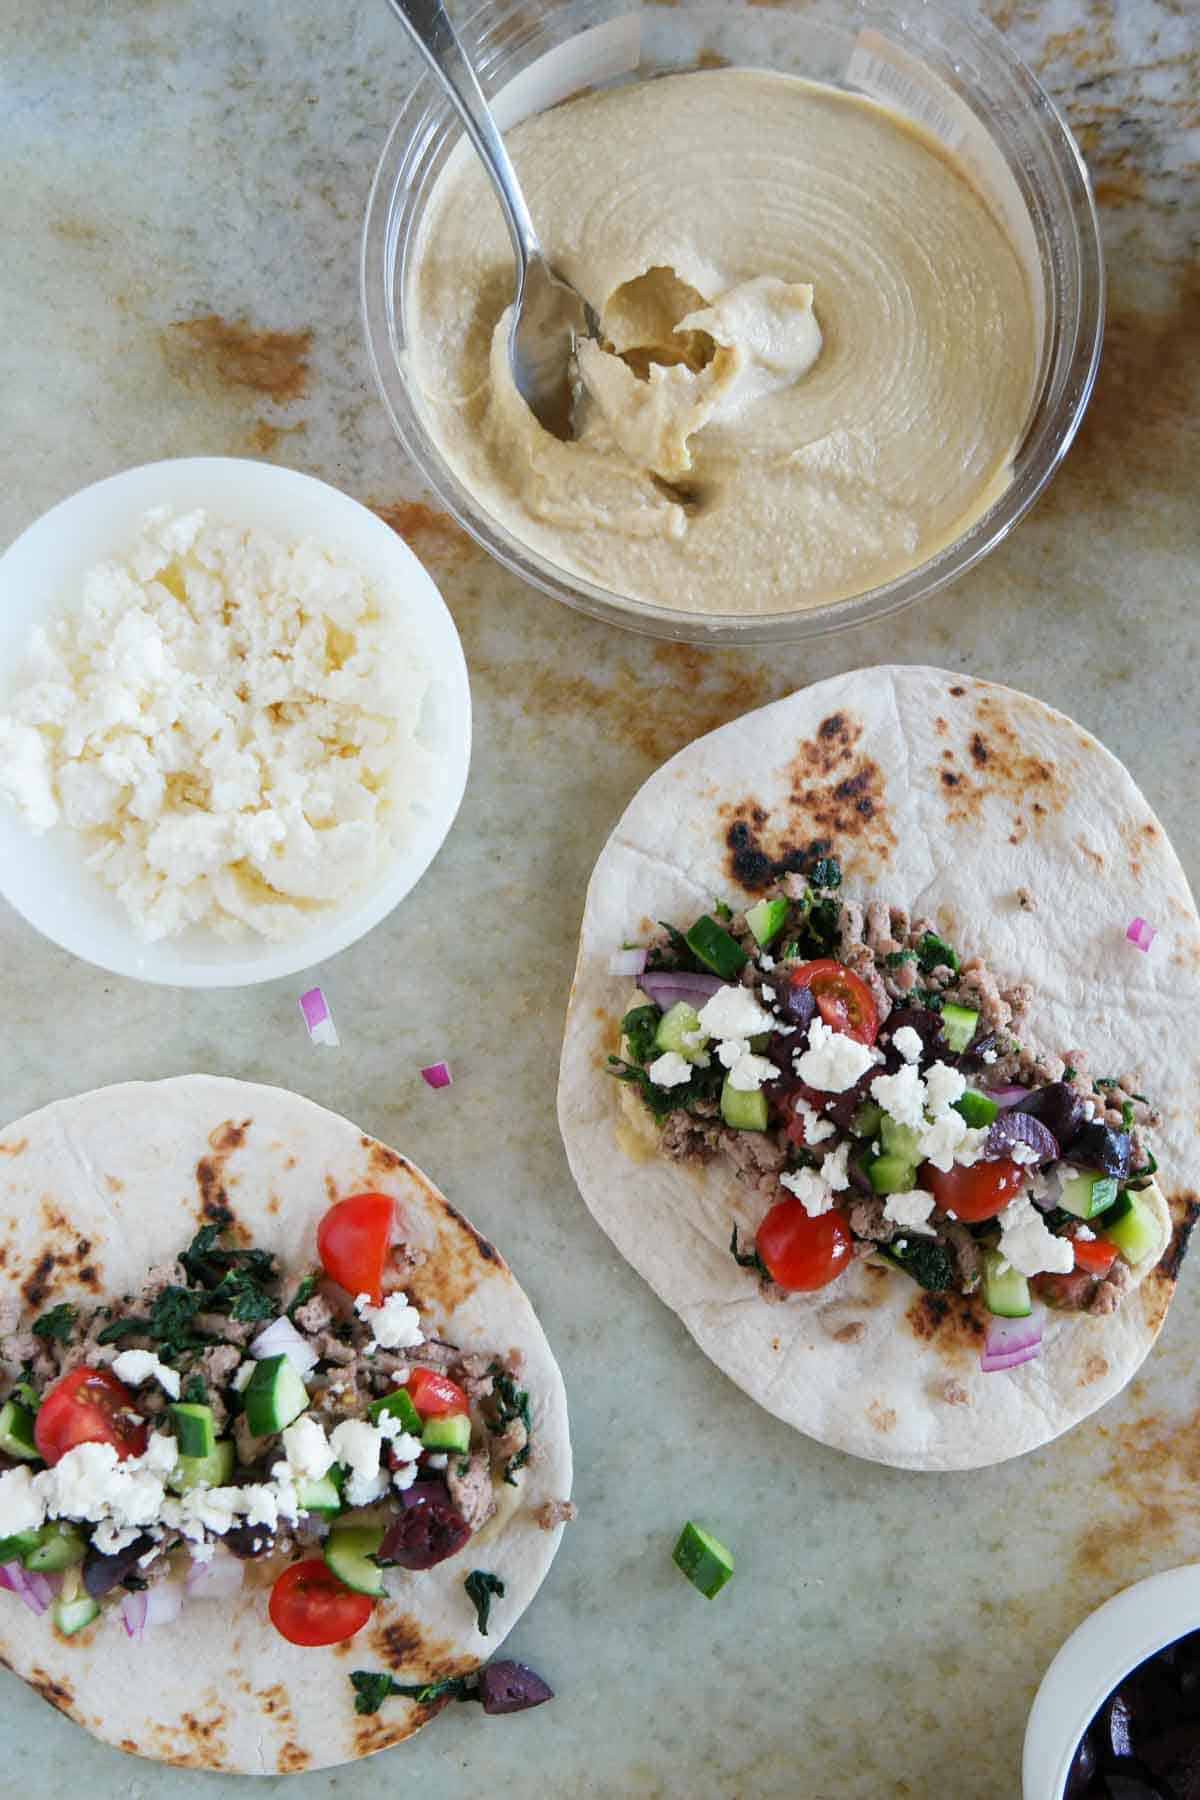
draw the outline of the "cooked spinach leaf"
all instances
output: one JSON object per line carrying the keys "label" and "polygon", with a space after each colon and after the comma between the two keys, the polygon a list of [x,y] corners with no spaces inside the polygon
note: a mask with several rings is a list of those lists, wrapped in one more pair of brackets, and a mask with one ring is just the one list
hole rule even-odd
{"label": "cooked spinach leaf", "polygon": [[730,1246],[731,1252],[735,1260],[741,1267],[752,1269],[765,1278],[770,1279],[768,1271],[756,1249],[751,1253],[740,1253],[738,1245],[738,1228],[736,1222],[733,1227]]}
{"label": "cooked spinach leaf", "polygon": [[637,1063],[644,1064],[650,1059],[655,1048],[655,1035],[662,1015],[660,1009],[653,1005],[645,1005],[634,1008],[625,1014],[621,1021],[621,1031],[628,1042],[631,1058]]}
{"label": "cooked spinach leaf", "polygon": [[481,1635],[487,1636],[492,1596],[503,1598],[506,1590],[504,1582],[492,1573],[484,1570],[474,1570],[465,1578],[464,1587],[476,1610],[478,1629]]}
{"label": "cooked spinach leaf", "polygon": [[65,1344],[70,1341],[78,1315],[78,1308],[70,1303],[65,1302],[57,1305],[33,1321],[32,1330],[35,1336]]}
{"label": "cooked spinach leaf", "polygon": [[930,973],[936,968],[942,966],[948,967],[952,973],[958,973],[960,966],[958,954],[954,948],[936,933],[931,931],[923,934],[916,947],[919,966],[923,972]]}
{"label": "cooked spinach leaf", "polygon": [[296,1293],[286,1309],[286,1316],[294,1321],[296,1312],[310,1300],[318,1288],[320,1277],[314,1271],[304,1276],[298,1286]]}
{"label": "cooked spinach leaf", "polygon": [[389,1674],[355,1671],[349,1677],[356,1691],[355,1709],[358,1714],[372,1714],[378,1711],[385,1699],[394,1695],[412,1698],[420,1705],[427,1705],[448,1696],[461,1700],[477,1699],[479,1692],[477,1676],[452,1677],[423,1684],[398,1684]]}

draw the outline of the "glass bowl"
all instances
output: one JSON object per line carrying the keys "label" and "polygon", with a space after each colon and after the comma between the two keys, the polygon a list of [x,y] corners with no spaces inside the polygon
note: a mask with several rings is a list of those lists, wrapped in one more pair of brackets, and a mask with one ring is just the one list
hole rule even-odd
{"label": "glass bowl", "polygon": [[1054,103],[992,27],[928,0],[789,0],[769,7],[730,0],[494,0],[469,19],[462,34],[504,129],[585,89],[729,63],[798,75],[876,97],[924,126],[946,143],[1005,222],[1028,273],[1041,345],[1031,407],[1006,490],[956,540],[916,568],[858,595],[805,609],[756,615],[689,612],[633,599],[562,568],[522,542],[483,508],[445,460],[427,425],[408,373],[409,311],[407,292],[414,245],[435,182],[462,133],[432,77],[418,78],[387,140],[369,197],[360,262],[364,324],[373,369],[397,436],[428,485],[459,524],[499,561],[547,594],[592,616],[645,634],[704,643],[748,644],[794,640],[864,623],[908,606],[960,577],[1000,543],[1045,488],[1074,437],[1090,395],[1101,350],[1105,278],[1093,200],[1083,159]]}

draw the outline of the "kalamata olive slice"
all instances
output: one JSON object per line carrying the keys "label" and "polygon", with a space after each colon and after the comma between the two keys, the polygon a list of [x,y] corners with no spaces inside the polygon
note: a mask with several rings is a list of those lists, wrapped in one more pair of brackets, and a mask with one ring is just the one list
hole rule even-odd
{"label": "kalamata olive slice", "polygon": [[274,1534],[267,1526],[259,1524],[234,1527],[224,1534],[221,1541],[233,1555],[243,1560],[250,1560],[269,1553],[274,1549],[276,1540]]}
{"label": "kalamata olive slice", "polygon": [[92,1549],[87,1552],[81,1570],[83,1586],[91,1598],[98,1600],[136,1571],[137,1560],[152,1547],[152,1540],[143,1534],[130,1544],[108,1556]]}
{"label": "kalamata olive slice", "polygon": [[470,1529],[443,1489],[443,1498],[430,1496],[405,1508],[389,1527],[378,1552],[378,1563],[416,1570],[428,1569],[453,1555],[465,1545],[471,1534]]}
{"label": "kalamata olive slice", "polygon": [[1011,1156],[1014,1146],[1021,1145],[1035,1153],[1038,1166],[1059,1160],[1059,1144],[1048,1128],[1037,1118],[1025,1112],[1012,1109],[1001,1113],[989,1127],[985,1150],[989,1157]]}
{"label": "kalamata olive slice", "polygon": [[898,1007],[890,1013],[880,1032],[880,1047],[886,1049],[893,1041],[897,1031],[905,1027],[914,1030],[921,1039],[922,1052],[919,1061],[921,1067],[938,1060],[945,1060],[949,1054],[943,1031],[942,1021],[939,1014],[930,1009],[917,1007]]}
{"label": "kalamata olive slice", "polygon": [[800,1027],[797,1037],[811,1024],[816,1012],[816,1001],[808,986],[792,982],[785,977],[781,980],[767,983],[775,988],[775,997],[771,1009],[788,1024]]}
{"label": "kalamata olive slice", "polygon": [[1067,1160],[1079,1167],[1124,1179],[1129,1173],[1131,1153],[1131,1136],[1129,1132],[1112,1128],[1095,1121],[1090,1121],[1082,1127],[1072,1144]]}
{"label": "kalamata olive slice", "polygon": [[1013,1110],[1037,1118],[1053,1135],[1064,1152],[1072,1145],[1085,1123],[1085,1102],[1074,1088],[1065,1082],[1053,1082],[1033,1090],[1025,1100],[1019,1101]]}
{"label": "kalamata olive slice", "polygon": [[554,1697],[553,1691],[539,1675],[525,1664],[509,1661],[492,1662],[479,1671],[479,1696],[484,1712],[491,1714],[504,1714],[525,1710],[544,1703]]}

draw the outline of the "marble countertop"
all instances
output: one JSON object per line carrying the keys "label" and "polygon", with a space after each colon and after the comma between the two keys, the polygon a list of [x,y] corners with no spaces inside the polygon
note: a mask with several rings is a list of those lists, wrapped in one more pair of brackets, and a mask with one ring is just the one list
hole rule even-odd
{"label": "marble countertop", "polygon": [[[573,1189],[553,1122],[557,1050],[584,886],[607,829],[644,776],[691,737],[808,681],[874,660],[931,661],[1024,687],[1080,718],[1133,768],[1195,878],[1200,872],[1195,664],[1200,645],[1197,421],[1200,417],[1200,280],[1194,258],[1200,36],[1190,0],[990,0],[987,9],[1064,107],[1091,165],[1103,218],[1111,286],[1106,350],[1094,399],[1075,448],[1035,513],[968,580],[901,618],[804,647],[724,654],[638,640],[560,609],[493,565],[427,504],[396,446],[365,366],[357,301],[357,243],[366,190],[410,67],[384,4],[201,7],[192,0],[125,0],[66,11],[16,0],[0,11],[0,178],[7,228],[0,268],[0,414],[4,422],[0,544],[78,486],[136,462],[197,452],[267,456],[320,475],[380,509],[429,565],[453,610],[471,666],[478,738],[463,812],[430,876],[387,923],[320,971],[343,1037],[338,1053],[312,1049],[295,1008],[303,978],[252,991],[181,996],[108,977],[48,945],[0,905],[5,1020],[0,1049],[4,1117],[104,1082],[202,1069],[293,1086],[406,1150],[499,1242],[538,1305],[571,1395],[581,1517],[510,1645],[558,1687],[555,1705],[508,1723],[460,1707],[383,1762],[288,1778],[288,1795],[366,1797],[382,1780],[426,1783],[451,1799],[529,1778],[550,1795],[916,1800],[950,1791],[966,1800],[1013,1800],[1026,1712],[1046,1661],[1082,1616],[1124,1584],[1192,1557],[1200,1540],[1200,1448],[1189,1340],[1200,1319],[1193,1275],[1142,1373],[1102,1415],[1031,1458],[971,1475],[913,1478],[812,1445],[754,1407],[716,1373],[595,1228]],[[3,1784],[33,1800],[84,1790],[102,1800],[179,1800],[233,1787],[230,1778],[140,1763],[99,1745],[11,1678],[0,1684]],[[739,1557],[735,1582],[708,1607],[670,1567],[673,1534],[701,1500]],[[503,938],[457,944],[447,1010],[446,917],[461,898],[504,924]],[[456,1070],[449,1095],[424,1089],[416,1068],[445,1052]],[[667,1397],[653,1432],[632,1416],[630,1368],[638,1391]]]}

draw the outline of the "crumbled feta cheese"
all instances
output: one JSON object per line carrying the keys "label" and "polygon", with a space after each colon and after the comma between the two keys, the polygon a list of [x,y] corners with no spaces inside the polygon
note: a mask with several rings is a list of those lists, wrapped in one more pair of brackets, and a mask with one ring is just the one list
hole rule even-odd
{"label": "crumbled feta cheese", "polygon": [[[399,1491],[404,1491],[413,1485],[417,1477],[418,1470],[415,1462],[406,1464],[395,1470],[392,1476],[392,1485]],[[428,1458],[429,1467],[439,1466],[445,1468],[447,1459],[443,1456],[439,1464],[437,1458],[433,1457]]]}
{"label": "crumbled feta cheese", "polygon": [[884,1217],[903,1227],[923,1235],[935,1235],[934,1229],[927,1222],[935,1204],[934,1195],[918,1188],[902,1193],[895,1193],[888,1196],[884,1205]]}
{"label": "crumbled feta cheese", "polygon": [[1071,1240],[1055,1236],[1047,1227],[1043,1217],[1026,1195],[1017,1195],[999,1215],[1001,1234],[999,1248],[1001,1256],[1014,1268],[1027,1276],[1048,1272],[1068,1273],[1074,1266],[1074,1252]]}
{"label": "crumbled feta cheese", "polygon": [[717,1050],[718,1060],[729,1070],[729,1086],[736,1091],[756,1091],[767,1081],[777,1077],[780,1070],[767,1058],[753,1053],[746,1039],[731,1039],[719,1043]]}
{"label": "crumbled feta cheese", "polygon": [[388,1488],[390,1480],[389,1470],[381,1468],[371,1475],[350,1473],[345,1485],[345,1499],[351,1507],[369,1506],[382,1497]]}
{"label": "crumbled feta cheese", "polygon": [[1076,1228],[1074,1235],[1076,1241],[1095,1241],[1095,1233],[1085,1224],[1080,1223]]}
{"label": "crumbled feta cheese", "polygon": [[961,1072],[941,1062],[937,1062],[925,1073],[926,1109],[935,1118],[948,1112],[965,1091],[966,1081]]}
{"label": "crumbled feta cheese", "polygon": [[409,1304],[406,1293],[394,1292],[385,1297],[379,1308],[371,1306],[369,1296],[362,1294],[356,1297],[355,1308],[360,1318],[370,1326],[375,1346],[390,1349],[410,1347],[425,1341],[417,1309]]}
{"label": "crumbled feta cheese", "polygon": [[237,1521],[241,1490],[234,1486],[210,1487],[199,1485],[188,1489],[176,1499],[167,1501],[163,1507],[163,1517],[175,1525],[185,1537],[197,1537],[207,1531],[219,1536],[228,1532]]}
{"label": "crumbled feta cheese", "polygon": [[1010,1161],[1022,1166],[1028,1166],[1038,1163],[1040,1159],[1039,1152],[1031,1145],[1018,1141],[1011,1144],[1007,1152]]}
{"label": "crumbled feta cheese", "polygon": [[831,1210],[835,1203],[834,1192],[815,1169],[801,1168],[794,1171],[782,1173],[779,1178],[781,1185],[793,1193],[810,1217],[817,1217]]}
{"label": "crumbled feta cheese", "polygon": [[383,1439],[379,1431],[372,1425],[364,1421],[351,1419],[340,1422],[329,1436],[336,1460],[345,1465],[351,1475],[366,1481],[378,1472]]}
{"label": "crumbled feta cheese", "polygon": [[876,1103],[900,1124],[919,1130],[924,1126],[925,1085],[914,1065],[906,1064],[893,1075],[877,1076],[870,1084],[870,1092]]}
{"label": "crumbled feta cheese", "polygon": [[7,716],[0,718],[0,788],[38,834],[60,823],[86,835],[89,867],[118,895],[142,935],[153,942],[202,922],[230,938],[250,926],[268,938],[286,938],[310,927],[312,916],[371,883],[404,828],[431,757],[416,736],[428,679],[418,650],[403,638],[387,597],[375,594],[361,572],[338,563],[311,539],[288,543],[268,534],[162,508],[147,514],[129,552],[85,575],[80,603],[31,638]]}
{"label": "crumbled feta cheese", "polygon": [[994,1064],[998,1059],[998,1052],[993,1048],[989,1048],[983,1050],[980,1054],[982,1062],[987,1065]]}
{"label": "crumbled feta cheese", "polygon": [[822,1116],[797,1093],[791,1100],[791,1106],[794,1116],[804,1122],[804,1141],[807,1146],[813,1147],[837,1133],[833,1122]]}
{"label": "crumbled feta cheese", "polygon": [[959,1158],[959,1152],[969,1136],[969,1129],[959,1113],[948,1111],[921,1128],[918,1153],[921,1159],[930,1162],[940,1170],[948,1172]]}
{"label": "crumbled feta cheese", "polygon": [[161,1472],[166,1453],[155,1450],[152,1461],[148,1455],[120,1461],[112,1444],[85,1443],[68,1450],[58,1463],[34,1477],[34,1484],[43,1500],[47,1516],[97,1522],[110,1521],[118,1528],[141,1527],[157,1520],[166,1497]]}
{"label": "crumbled feta cheese", "polygon": [[162,1363],[157,1356],[147,1350],[132,1349],[121,1352],[114,1358],[111,1367],[117,1378],[135,1389],[153,1378],[172,1399],[178,1399],[181,1391],[180,1375],[177,1371]]}
{"label": "crumbled feta cheese", "polygon": [[323,1427],[316,1419],[304,1413],[282,1431],[282,1444],[286,1465],[296,1479],[317,1481],[324,1477],[335,1460],[335,1454]]}
{"label": "crumbled feta cheese", "polygon": [[809,1085],[825,1092],[842,1092],[854,1085],[872,1065],[874,1059],[871,1049],[845,1034],[836,1032],[819,1018],[814,1018],[809,1029],[808,1048],[793,1058],[795,1072]]}
{"label": "crumbled feta cheese", "polygon": [[717,1039],[749,1038],[771,1030],[776,1023],[773,1015],[763,1009],[749,989],[738,986],[726,986],[717,990],[699,1011],[700,1026],[709,1037]]}
{"label": "crumbled feta cheese", "polygon": [[911,1026],[905,1025],[895,1031],[892,1038],[893,1044],[907,1062],[914,1063],[919,1062],[924,1050],[924,1045],[919,1033]]}
{"label": "crumbled feta cheese", "polygon": [[761,969],[769,972],[775,968],[775,960],[766,950],[760,950],[758,954],[758,962]]}
{"label": "crumbled feta cheese", "polygon": [[252,1526],[261,1524],[274,1531],[278,1521],[278,1498],[267,1484],[250,1484],[240,1490],[238,1510],[244,1512],[246,1525]]}
{"label": "crumbled feta cheese", "polygon": [[442,1470],[446,1468],[448,1464],[448,1455],[445,1453],[437,1453],[427,1456],[426,1461],[427,1466],[432,1469]]}
{"label": "crumbled feta cheese", "polygon": [[420,1438],[404,1431],[402,1423],[398,1415],[385,1413],[380,1417],[378,1426],[381,1436],[386,1440],[393,1455],[397,1461],[404,1462],[416,1460],[421,1456],[423,1446]]}
{"label": "crumbled feta cheese", "polygon": [[760,992],[763,999],[768,1002],[773,1002],[776,998],[776,990],[772,987],[766,984],[762,984],[760,988]]}
{"label": "crumbled feta cheese", "polygon": [[844,1191],[849,1185],[848,1161],[851,1148],[849,1141],[844,1141],[832,1152],[827,1154],[820,1166],[820,1173],[829,1186],[836,1192]]}
{"label": "crumbled feta cheese", "polygon": [[693,1066],[679,1053],[671,1051],[661,1055],[648,1066],[647,1072],[652,1083],[661,1087],[668,1088],[685,1084],[690,1080],[693,1072]]}
{"label": "crumbled feta cheese", "polygon": [[[687,1049],[697,1052],[702,1052],[710,1040],[701,1028],[681,1033],[681,1041]],[[707,1067],[710,1059],[706,1056],[697,1056],[695,1066]]]}
{"label": "crumbled feta cheese", "polygon": [[39,1528],[46,1519],[46,1503],[44,1494],[35,1487],[31,1471],[23,1465],[0,1474],[0,1538]]}

